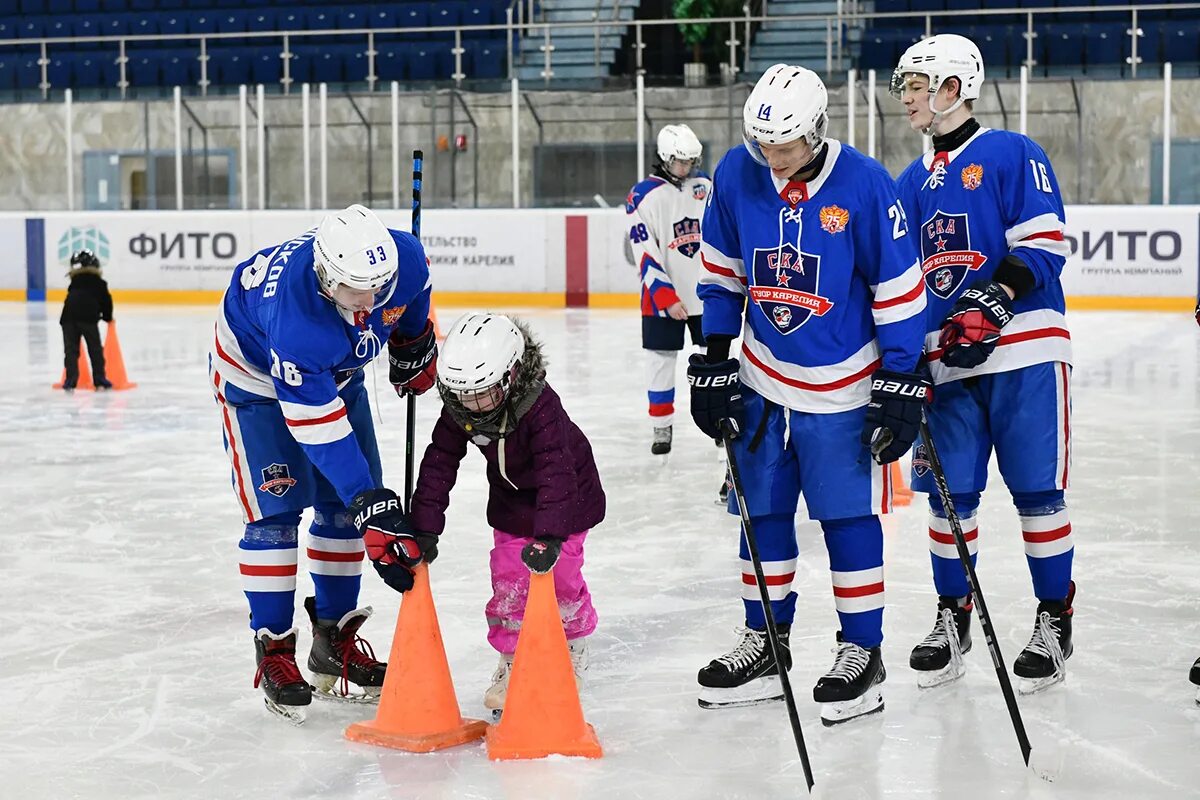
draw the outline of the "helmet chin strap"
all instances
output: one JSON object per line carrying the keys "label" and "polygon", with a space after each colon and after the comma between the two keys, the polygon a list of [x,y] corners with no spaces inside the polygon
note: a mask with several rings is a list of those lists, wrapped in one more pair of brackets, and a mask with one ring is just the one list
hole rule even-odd
{"label": "helmet chin strap", "polygon": [[959,84],[960,93],[958,99],[947,108],[943,110],[939,110],[935,107],[934,103],[937,93],[945,82],[943,80],[936,88],[931,85],[929,92],[929,109],[933,113],[933,117],[929,125],[922,130],[923,135],[932,135],[933,127],[946,116],[952,113],[962,106],[965,101],[961,94],[962,85],[960,79]]}

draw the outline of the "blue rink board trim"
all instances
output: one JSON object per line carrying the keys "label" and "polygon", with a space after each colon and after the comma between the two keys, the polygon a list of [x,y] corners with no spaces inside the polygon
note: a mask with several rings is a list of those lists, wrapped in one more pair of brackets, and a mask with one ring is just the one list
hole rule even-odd
{"label": "blue rink board trim", "polygon": [[25,225],[26,231],[26,273],[27,279],[26,296],[28,301],[46,301],[45,246],[45,221],[41,218],[28,218]]}

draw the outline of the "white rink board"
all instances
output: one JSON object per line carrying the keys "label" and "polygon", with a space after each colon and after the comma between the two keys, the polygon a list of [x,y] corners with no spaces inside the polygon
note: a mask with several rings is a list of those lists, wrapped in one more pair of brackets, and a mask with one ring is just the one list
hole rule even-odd
{"label": "white rink board", "polygon": [[1200,206],[1072,206],[1067,208],[1067,240],[1073,250],[1062,273],[1065,295],[1073,296],[1195,297],[1197,293],[1200,250]]}

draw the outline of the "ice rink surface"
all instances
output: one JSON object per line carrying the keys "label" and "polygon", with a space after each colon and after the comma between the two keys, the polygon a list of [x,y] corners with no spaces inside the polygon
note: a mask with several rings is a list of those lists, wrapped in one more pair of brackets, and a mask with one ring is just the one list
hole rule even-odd
{"label": "ice rink surface", "polygon": [[[268,716],[253,682],[253,645],[235,559],[242,526],[205,372],[214,309],[117,307],[121,341],[135,391],[104,394],[51,392],[63,358],[57,305],[0,303],[0,506],[6,516],[0,542],[0,797],[27,800],[74,798],[551,798],[555,800],[647,798],[795,798],[806,794],[783,705],[705,712],[696,705],[695,670],[731,647],[741,615],[735,520],[712,502],[723,473],[714,448],[692,428],[683,399],[670,461],[650,456],[637,312],[531,311],[526,316],[546,344],[551,381],[594,447],[609,502],[609,517],[589,538],[585,571],[600,617],[583,705],[605,748],[604,759],[491,763],[481,743],[431,755],[411,755],[348,743],[341,731],[374,709],[315,703],[302,729]],[[1073,485],[1068,495],[1076,544],[1075,650],[1066,684],[1019,702],[1037,756],[1062,768],[1055,785],[1043,784],[1025,771],[982,637],[967,658],[968,677],[941,690],[919,691],[906,659],[935,618],[923,507],[918,501],[887,519],[884,713],[832,729],[821,727],[810,687],[831,664],[836,624],[824,551],[816,525],[802,523],[792,679],[817,781],[827,798],[1175,798],[1200,796],[1200,712],[1186,674],[1200,647],[1200,331],[1186,314],[1083,312],[1069,315],[1075,341]],[[485,481],[478,455],[466,459],[431,580],[463,713],[478,716],[496,657],[485,642],[490,532],[484,521]],[[981,510],[979,574],[1009,665],[1031,633],[1034,605],[1015,512],[995,473]],[[403,486],[403,404],[392,394],[383,364],[376,379],[385,477],[397,490]],[[388,653],[399,598],[367,569],[362,596],[377,612],[363,632],[383,658]],[[439,404],[429,395],[419,402],[419,454]],[[302,557],[297,603],[311,588]],[[303,625],[300,663],[311,640]]]}

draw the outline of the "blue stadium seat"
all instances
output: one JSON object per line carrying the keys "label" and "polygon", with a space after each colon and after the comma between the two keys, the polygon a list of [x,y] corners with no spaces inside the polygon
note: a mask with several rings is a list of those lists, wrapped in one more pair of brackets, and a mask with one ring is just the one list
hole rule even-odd
{"label": "blue stadium seat", "polygon": [[1131,20],[1131,15],[1128,11],[1106,10],[1105,7],[1119,5],[1131,5],[1125,0],[1093,0],[1095,1],[1091,4],[1099,9],[1089,15],[1091,22],[1125,22],[1127,25]]}
{"label": "blue stadium seat", "polygon": [[[479,4],[469,4],[462,11],[459,24],[472,26],[492,24],[491,11],[490,7]],[[495,32],[484,31],[476,32],[464,32],[464,37],[478,38],[479,37],[494,36]]]}
{"label": "blue stadium seat", "polygon": [[18,0],[0,0],[0,18],[11,16],[19,16],[20,12],[20,5]]}
{"label": "blue stadium seat", "polygon": [[44,36],[45,20],[41,17],[24,17],[18,22],[16,33],[19,38],[28,39],[42,38]]}
{"label": "blue stadium seat", "polygon": [[50,62],[47,66],[47,80],[53,89],[64,89],[72,86],[72,73],[70,55],[65,53],[60,55],[50,57]]}
{"label": "blue stadium seat", "polygon": [[129,30],[129,21],[125,14],[109,14],[100,18],[97,23],[97,34],[103,36],[122,36],[128,34]]}
{"label": "blue stadium seat", "polygon": [[122,12],[128,9],[128,4],[127,0],[100,0],[102,9],[104,12],[113,13]]}
{"label": "blue stadium seat", "polygon": [[186,8],[187,4],[186,0],[158,0],[157,7],[160,10],[180,10]]}
{"label": "blue stadium seat", "polygon": [[280,26],[274,10],[267,8],[260,8],[249,12],[247,16],[247,21],[246,30],[252,32],[267,32],[279,30]]}
{"label": "blue stadium seat", "polygon": [[318,56],[323,48],[309,44],[295,44],[291,46],[292,57],[289,67],[291,77],[296,84],[313,83],[314,66]]}
{"label": "blue stadium seat", "polygon": [[1077,72],[1084,62],[1084,39],[1081,29],[1078,25],[1064,24],[1049,24],[1042,26],[1041,35],[1040,61],[1044,67],[1043,74],[1065,74]]}
{"label": "blue stadium seat", "polygon": [[372,28],[382,28],[397,27],[399,23],[397,22],[398,10],[389,6],[375,6],[370,8],[368,16],[368,26]]}
{"label": "blue stadium seat", "polygon": [[209,3],[219,8],[241,8],[247,4],[242,0],[208,0]]}
{"label": "blue stadium seat", "polygon": [[156,16],[148,14],[139,14],[133,14],[129,24],[129,31],[130,35],[137,35],[141,36],[158,34],[158,21]]}
{"label": "blue stadium seat", "polygon": [[46,7],[47,13],[54,15],[69,15],[74,11],[72,0],[48,0]]}
{"label": "blue stadium seat", "polygon": [[[102,34],[95,18],[87,16],[79,16],[74,18],[71,28],[71,35],[75,37],[90,37],[103,35]],[[86,48],[96,46],[93,44],[85,44],[80,46]]]}
{"label": "blue stadium seat", "polygon": [[[986,73],[989,77],[1005,77],[1011,64],[1018,66],[1022,57],[1010,57],[1009,41],[1015,34],[1009,26],[981,25],[967,29],[965,35],[977,44],[984,62]],[[1023,55],[1024,49],[1024,39],[1013,39]]]}
{"label": "blue stadium seat", "polygon": [[284,31],[304,30],[307,29],[307,19],[305,10],[298,8],[291,7],[277,12],[275,20],[277,29]]}
{"label": "blue stadium seat", "polygon": [[190,86],[198,84],[199,64],[195,57],[189,54],[169,51],[165,55],[162,64],[162,79],[164,84],[168,86]]}
{"label": "blue stadium seat", "polygon": [[[241,33],[247,31],[248,21],[248,13],[244,11],[235,9],[219,9],[212,12],[216,22],[217,33]],[[262,41],[249,41],[243,37],[231,37],[222,39],[223,44],[232,45],[260,45]]]}
{"label": "blue stadium seat", "polygon": [[471,67],[467,74],[468,78],[480,80],[492,80],[506,77],[507,67],[507,51],[502,41],[500,42],[472,42],[475,47],[472,53]]}
{"label": "blue stadium seat", "polygon": [[452,71],[452,59],[449,43],[431,42],[407,46],[406,59],[408,63],[408,72],[410,80],[448,80]]}
{"label": "blue stadium seat", "polygon": [[924,12],[941,11],[946,9],[946,4],[945,0],[910,0],[909,5],[911,10],[915,12]]}
{"label": "blue stadium seat", "polygon": [[157,87],[162,83],[157,55],[147,52],[131,56],[127,68],[128,81],[132,87],[141,88]]}
{"label": "blue stadium seat", "polygon": [[69,14],[47,17],[43,30],[46,37],[53,38],[62,38],[71,36],[73,32]]}
{"label": "blue stadium seat", "polygon": [[0,92],[5,92],[13,90],[16,84],[16,72],[18,61],[18,56],[10,54],[0,56]]}
{"label": "blue stadium seat", "polygon": [[1139,69],[1152,66],[1156,69],[1162,62],[1163,31],[1159,25],[1142,23],[1138,25],[1143,34],[1138,38],[1137,46],[1139,61]]}
{"label": "blue stadium seat", "polygon": [[75,0],[75,12],[78,14],[86,14],[99,12],[101,8],[101,0]]}
{"label": "blue stadium seat", "polygon": [[176,13],[165,13],[158,18],[159,33],[165,35],[175,35],[188,33],[186,18],[182,14]]}
{"label": "blue stadium seat", "polygon": [[1123,74],[1126,67],[1124,60],[1129,48],[1129,40],[1125,25],[1118,23],[1101,23],[1084,26],[1084,34],[1086,38],[1086,64],[1085,71],[1090,74]]}
{"label": "blue stadium seat", "polygon": [[322,9],[310,9],[306,14],[306,28],[310,30],[337,29],[337,20],[336,16],[333,12]]}
{"label": "blue stadium seat", "polygon": [[428,27],[431,14],[431,4],[422,2],[416,3],[407,3],[400,8],[397,14],[397,24],[401,27],[411,28],[416,27]]}
{"label": "blue stadium seat", "polygon": [[369,6],[355,5],[357,6],[344,6],[336,11],[336,24],[339,29],[358,29],[370,27],[369,20],[371,15]]}
{"label": "blue stadium seat", "polygon": [[461,11],[458,3],[442,2],[434,4],[430,18],[430,24],[434,26],[443,27],[449,27],[458,25],[460,23]]}
{"label": "blue stadium seat", "polygon": [[116,88],[119,78],[119,69],[115,61],[115,51],[93,51],[91,52],[79,52],[74,55],[74,84],[83,87],[105,87]]}
{"label": "blue stadium seat", "polygon": [[1200,60],[1200,36],[1195,28],[1190,29],[1172,24],[1165,24],[1162,32],[1163,44],[1163,60],[1174,64],[1193,64]]}
{"label": "blue stadium seat", "polygon": [[[369,71],[368,59],[365,46],[351,45],[339,48],[343,67],[343,80],[349,83],[366,83]],[[379,57],[377,51],[376,56],[377,62]]]}
{"label": "blue stadium seat", "polygon": [[47,11],[47,0],[21,0],[20,5],[21,11],[23,15],[30,15],[45,14]]}
{"label": "blue stadium seat", "polygon": [[15,20],[11,20],[4,18],[0,18],[0,39],[5,39],[16,38],[16,29],[18,24]]}
{"label": "blue stadium seat", "polygon": [[156,10],[157,6],[156,0],[128,0],[128,6],[131,11],[149,11]]}
{"label": "blue stadium seat", "polygon": [[341,83],[344,79],[343,67],[344,65],[343,58],[340,48],[326,46],[321,48],[313,63],[313,82],[317,84],[324,83]]}
{"label": "blue stadium seat", "polygon": [[220,48],[209,51],[210,59],[208,63],[209,80],[215,84],[231,86],[250,83],[251,70],[250,68],[251,52],[241,48]]}
{"label": "blue stadium seat", "polygon": [[378,52],[376,58],[376,73],[379,80],[384,82],[397,81],[403,81],[407,79],[406,65],[406,58],[401,45],[389,44],[377,48]]}
{"label": "blue stadium seat", "polygon": [[282,77],[282,62],[279,49],[272,47],[257,47],[250,51],[252,55],[250,61],[250,73],[252,81],[256,84],[260,83],[269,85],[279,83]]}
{"label": "blue stadium seat", "polygon": [[214,33],[217,29],[217,13],[209,11],[195,13],[189,14],[185,19],[186,28],[188,33]]}
{"label": "blue stadium seat", "polygon": [[17,65],[16,88],[20,90],[38,90],[41,79],[41,67],[38,63],[38,55],[27,55],[19,58]]}

